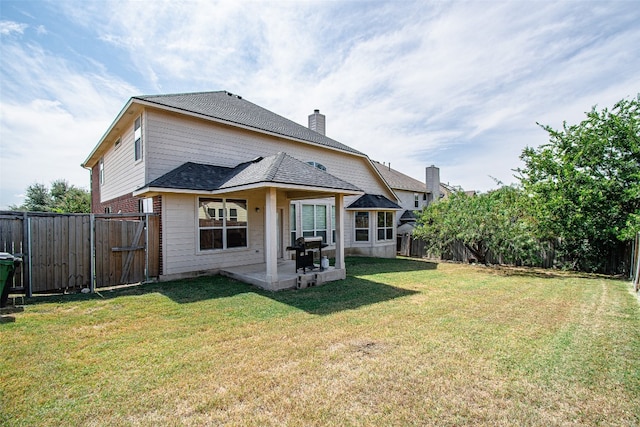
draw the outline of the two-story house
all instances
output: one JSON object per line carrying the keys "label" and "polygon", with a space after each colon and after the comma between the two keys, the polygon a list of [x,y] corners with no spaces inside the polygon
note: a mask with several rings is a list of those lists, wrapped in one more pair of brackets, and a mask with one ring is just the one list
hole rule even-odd
{"label": "two-story house", "polygon": [[131,97],[84,162],[83,167],[91,170],[92,212],[155,212],[161,217],[161,280],[218,272],[235,267],[253,265],[264,266],[259,279],[246,280],[271,290],[293,287],[289,272],[285,281],[282,269],[291,267],[281,261],[291,258],[286,249],[296,237],[320,236],[335,256],[335,264],[327,280],[345,278],[344,254],[395,257],[396,216],[399,210],[398,197],[365,154],[324,135],[324,117],[317,109],[309,118],[310,128],[298,124],[226,91]]}

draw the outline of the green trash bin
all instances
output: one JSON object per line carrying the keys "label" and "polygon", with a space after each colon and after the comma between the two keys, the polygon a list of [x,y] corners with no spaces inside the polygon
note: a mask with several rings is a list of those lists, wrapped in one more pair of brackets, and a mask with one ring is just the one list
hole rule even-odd
{"label": "green trash bin", "polygon": [[11,285],[11,281],[13,278],[16,267],[21,263],[22,259],[6,252],[0,252],[0,296],[0,308],[5,307],[8,299],[9,289]]}

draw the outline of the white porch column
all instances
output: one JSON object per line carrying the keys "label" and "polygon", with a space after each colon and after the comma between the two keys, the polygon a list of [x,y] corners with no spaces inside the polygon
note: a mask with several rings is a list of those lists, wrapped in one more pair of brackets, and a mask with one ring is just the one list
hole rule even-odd
{"label": "white porch column", "polygon": [[277,244],[278,240],[277,235],[277,206],[276,189],[272,187],[267,189],[265,199],[265,252],[266,274],[266,282],[272,284],[278,280],[277,265]]}
{"label": "white porch column", "polygon": [[336,231],[336,243],[335,266],[336,269],[345,269],[344,250],[344,194],[335,194],[335,205],[336,213],[335,211]]}

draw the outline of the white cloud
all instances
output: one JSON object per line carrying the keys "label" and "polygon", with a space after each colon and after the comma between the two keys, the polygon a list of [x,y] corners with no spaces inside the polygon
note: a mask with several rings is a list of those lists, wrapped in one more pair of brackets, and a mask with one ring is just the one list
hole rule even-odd
{"label": "white cloud", "polygon": [[2,144],[0,155],[0,180],[2,189],[0,203],[0,209],[5,208],[10,204],[20,204],[21,200],[17,197],[27,186],[36,182],[47,184],[56,179],[63,178],[75,186],[89,188],[89,173],[80,167],[80,163],[84,160],[125,102],[136,90],[130,85],[103,72],[99,67],[94,67],[94,73],[83,73],[79,67],[35,44],[27,43],[8,42],[1,45],[3,66],[0,72],[3,96],[0,100],[0,137]]}
{"label": "white cloud", "polygon": [[0,35],[23,34],[25,29],[28,28],[28,25],[23,23],[19,23],[11,21],[0,21]]}

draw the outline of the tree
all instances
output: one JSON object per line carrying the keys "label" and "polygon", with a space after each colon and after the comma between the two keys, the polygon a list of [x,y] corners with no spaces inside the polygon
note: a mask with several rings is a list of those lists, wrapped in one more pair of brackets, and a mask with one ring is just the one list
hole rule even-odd
{"label": "tree", "polygon": [[526,166],[517,170],[521,184],[530,197],[538,235],[550,239],[559,238],[561,252],[574,268],[589,271],[604,271],[607,259],[621,249],[622,244],[640,231],[640,93],[635,99],[620,101],[610,110],[597,111],[595,106],[586,114],[587,118],[579,124],[570,126],[564,123],[561,131],[539,125],[549,133],[549,143],[536,149],[527,147],[520,156]]}
{"label": "tree", "polygon": [[52,199],[48,189],[44,184],[36,183],[29,186],[26,191],[25,201],[23,205],[24,210],[31,211],[45,212],[50,211],[52,204]]}
{"label": "tree", "polygon": [[513,186],[505,186],[487,193],[470,196],[463,192],[455,192],[448,198],[428,206],[418,217],[418,223],[413,236],[423,239],[426,243],[428,252],[441,254],[450,250],[453,244],[462,243],[474,256],[479,263],[486,263],[489,252],[497,256],[501,256],[503,262],[511,263],[534,264],[539,258],[539,243],[532,231],[527,207],[528,201],[520,189]]}
{"label": "tree", "polygon": [[71,186],[66,192],[58,204],[56,204],[55,211],[62,213],[89,213],[91,210],[91,200],[90,193],[86,190]]}
{"label": "tree", "polygon": [[22,206],[8,206],[12,210],[46,212],[69,213],[86,213],[90,212],[90,193],[86,190],[70,185],[65,179],[59,179],[52,182],[50,191],[45,184],[35,183],[27,187],[26,191],[25,200]]}

